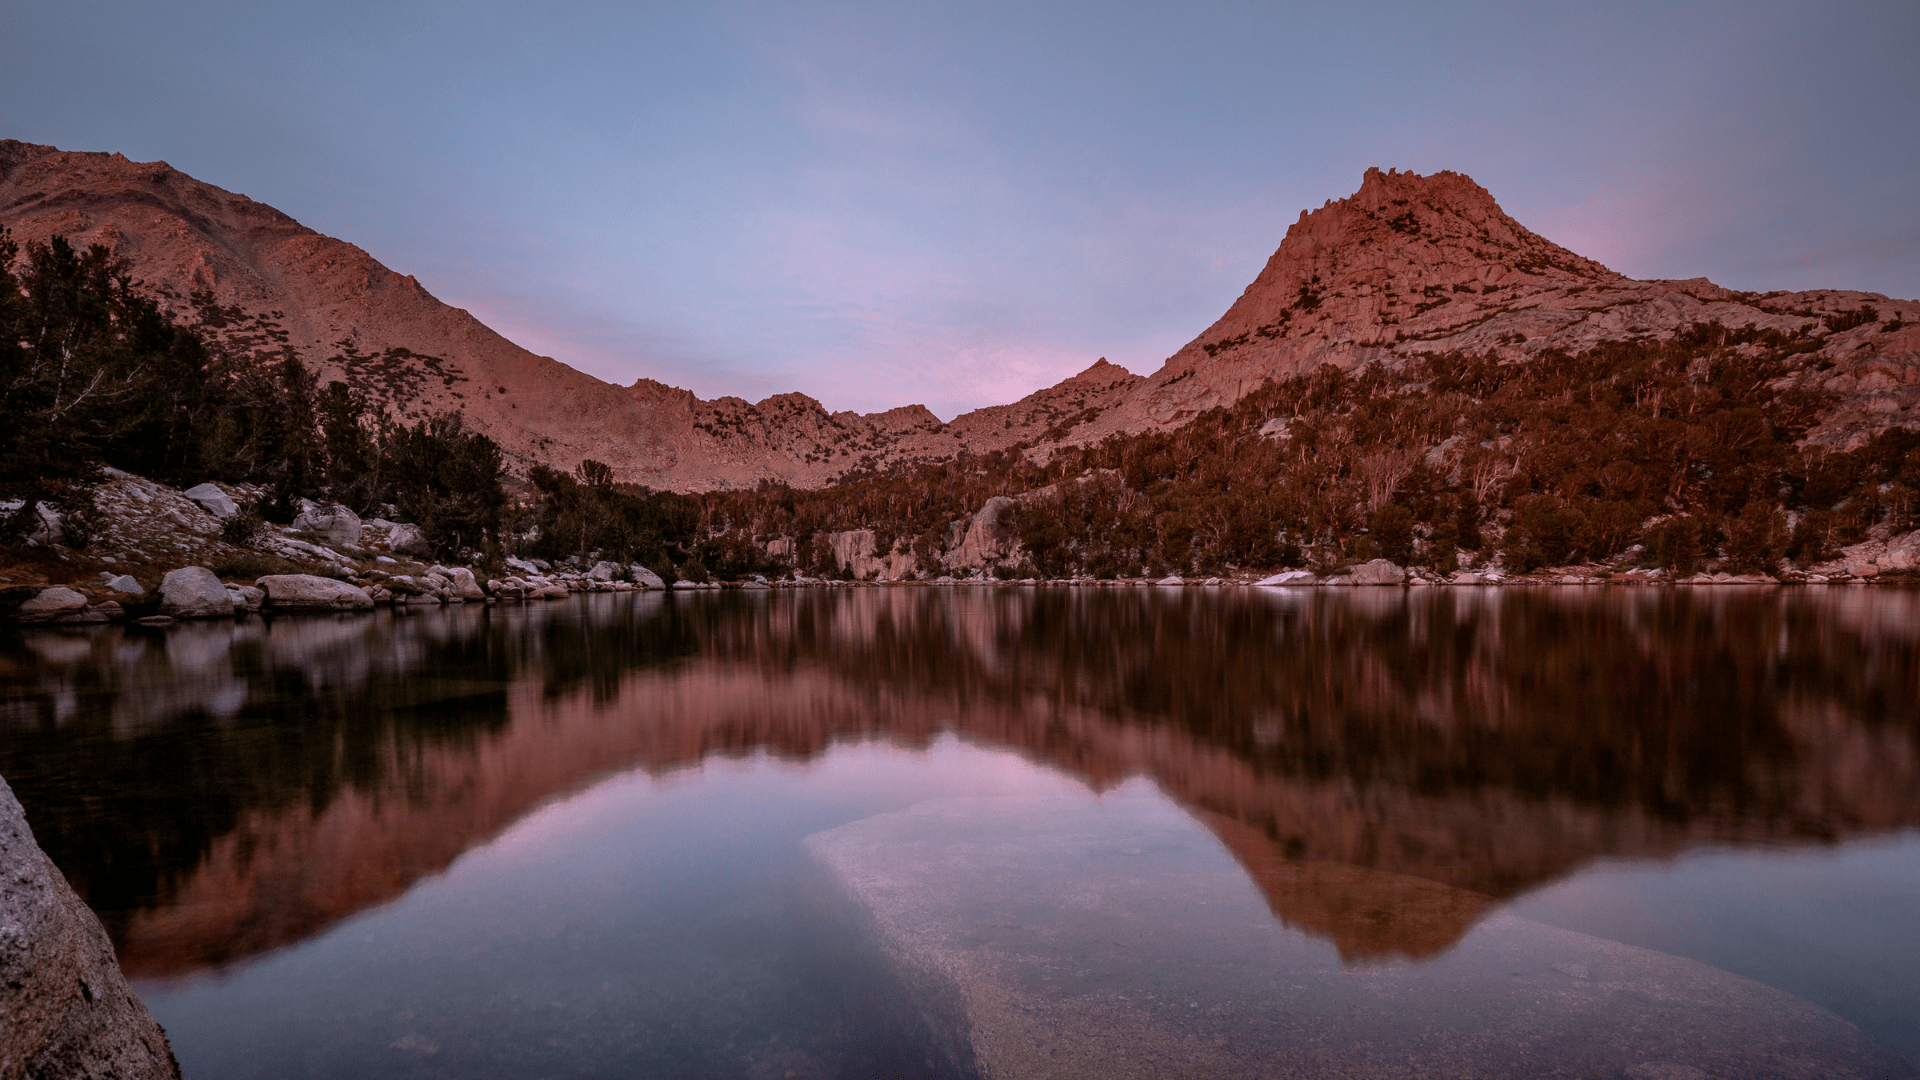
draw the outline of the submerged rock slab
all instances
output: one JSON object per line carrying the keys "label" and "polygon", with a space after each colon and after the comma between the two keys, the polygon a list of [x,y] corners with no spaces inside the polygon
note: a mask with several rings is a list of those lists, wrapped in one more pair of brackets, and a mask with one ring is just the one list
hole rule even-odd
{"label": "submerged rock slab", "polygon": [[1332,947],[1275,920],[1261,894],[1206,829],[1157,795],[1131,788],[1102,799],[1003,798],[937,801],[810,836],[808,847],[871,913],[885,947],[911,982],[934,994],[957,991],[967,1010],[975,1059],[990,1077],[1589,1077],[1594,1076],[1913,1077],[1916,1071],[1860,1034],[1853,1025],[1789,994],[1693,961],[1502,915],[1486,919],[1437,960],[1349,966]]}
{"label": "submerged rock slab", "polygon": [[138,1080],[181,1076],[163,1031],[128,987],[104,928],[38,846],[10,787],[0,778],[0,1077],[111,1077]]}

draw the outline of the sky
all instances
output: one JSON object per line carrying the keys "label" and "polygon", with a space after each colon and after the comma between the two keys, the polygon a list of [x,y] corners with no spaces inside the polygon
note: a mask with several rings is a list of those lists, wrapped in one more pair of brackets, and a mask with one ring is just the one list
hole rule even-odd
{"label": "sky", "polygon": [[1014,399],[1106,359],[1146,374],[1220,315],[1257,273],[1301,211],[1353,193],[1367,167],[1467,172],[1533,231],[1635,278],[1707,278],[1736,289],[1850,288],[1920,299],[1920,3],[1120,3],[569,3],[409,0],[309,3],[22,1],[0,6],[0,137],[155,160],[276,207],[318,231],[350,241],[522,345],[614,383],[649,377],[710,397],[804,391],[836,410],[926,404],[941,416]]}

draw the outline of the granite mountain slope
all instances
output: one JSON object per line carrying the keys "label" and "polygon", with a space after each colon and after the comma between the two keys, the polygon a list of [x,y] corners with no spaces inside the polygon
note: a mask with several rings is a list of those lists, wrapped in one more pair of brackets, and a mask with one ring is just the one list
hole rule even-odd
{"label": "granite mountain slope", "polygon": [[1503,212],[1490,194],[1466,176],[1445,171],[1426,176],[1369,168],[1356,195],[1301,214],[1263,270],[1221,318],[1172,356],[1153,376],[1116,391],[1065,440],[1082,444],[1116,433],[1177,427],[1203,410],[1233,403],[1268,380],[1310,372],[1325,363],[1348,371],[1372,363],[1395,368],[1423,354],[1462,352],[1518,361],[1553,349],[1575,354],[1607,340],[1668,338],[1700,322],[1808,334],[1800,379],[1834,393],[1837,401],[1811,440],[1837,448],[1857,445],[1874,432],[1920,418],[1920,302],[1841,290],[1755,294],[1728,290],[1703,279],[1633,280],[1535,235]]}
{"label": "granite mountain slope", "polygon": [[1035,439],[1060,420],[1083,409],[1089,396],[1138,379],[1104,362],[1057,387],[944,424],[921,405],[868,415],[829,411],[804,394],[782,394],[756,404],[728,396],[711,402],[644,378],[628,388],[610,384],[520,347],[351,244],[319,234],[273,208],[189,177],[163,162],[134,162],[118,154],[71,152],[6,139],[0,142],[0,222],[21,242],[63,235],[79,246],[100,243],[127,261],[134,276],[177,317],[193,321],[207,301],[240,314],[215,320],[214,332],[244,346],[292,350],[325,380],[344,380],[402,419],[457,409],[520,464],[541,461],[568,468],[589,457],[611,465],[618,479],[682,491],[724,489],[773,480],[818,487],[854,467],[985,451]]}
{"label": "granite mountain slope", "polygon": [[753,403],[731,396],[709,401],[646,378],[621,388],[519,347],[350,244],[321,235],[269,207],[186,176],[162,162],[136,163],[116,154],[73,152],[0,140],[0,221],[24,241],[62,234],[79,243],[102,243],[128,260],[135,276],[180,315],[193,318],[196,297],[243,313],[220,332],[296,352],[325,379],[343,379],[403,419],[456,408],[522,465],[539,460],[567,469],[586,457],[608,462],[618,479],[684,492],[747,487],[766,480],[816,488],[863,468],[916,464],[1028,445],[1044,456],[1049,446],[1090,443],[1113,434],[1177,428],[1206,409],[1231,404],[1269,380],[1331,366],[1400,365],[1423,354],[1460,351],[1520,360],[1551,350],[1578,351],[1603,341],[1666,337],[1705,321],[1806,334],[1804,365],[1791,377],[1834,393],[1835,404],[1810,438],[1839,449],[1911,420],[1920,397],[1920,303],[1859,292],[1739,293],[1704,280],[1635,281],[1551,243],[1507,216],[1488,192],[1463,175],[1368,171],[1357,194],[1302,214],[1264,269],[1219,319],[1144,379],[1105,362],[1009,405],[981,409],[945,423],[918,404],[873,414],[835,413],[797,392]]}

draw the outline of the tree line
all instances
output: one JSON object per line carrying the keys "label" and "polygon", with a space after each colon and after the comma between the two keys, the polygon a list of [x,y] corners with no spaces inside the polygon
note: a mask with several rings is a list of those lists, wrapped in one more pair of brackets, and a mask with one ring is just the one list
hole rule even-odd
{"label": "tree line", "polygon": [[[1818,561],[1880,524],[1912,529],[1920,485],[1920,431],[1895,427],[1844,453],[1802,443],[1833,400],[1803,379],[1821,342],[1814,334],[1699,324],[1664,340],[1613,341],[1576,354],[1552,350],[1518,363],[1452,352],[1348,372],[1331,367],[1274,381],[1173,431],[1137,433],[1035,455],[1026,447],[856,475],[816,491],[764,483],[754,489],[685,495],[616,483],[607,465],[587,460],[570,472],[535,464],[522,482],[508,476],[499,447],[452,412],[402,425],[345,382],[318,383],[272,318],[190,296],[191,321],[176,321],[136,288],[124,264],[98,245],[80,253],[60,237],[21,248],[0,231],[0,499],[20,503],[0,518],[0,542],[20,537],[42,504],[60,510],[83,537],[93,489],[107,465],[181,486],[211,479],[260,485],[256,520],[290,522],[302,498],[340,502],[365,515],[389,511],[419,524],[439,553],[497,563],[503,554],[617,559],[696,580],[789,572],[845,575],[826,541],[831,532],[871,528],[878,552],[911,551],[932,575],[963,521],[996,495],[1017,499],[1004,518],[1020,539],[1019,556],[993,569],[1004,576],[1205,574],[1299,566],[1328,570],[1375,557],[1452,571],[1464,551],[1520,570],[1610,558],[1639,545],[1641,562],[1688,574],[1710,558],[1742,570]],[[789,541],[788,555],[768,555],[773,539]],[[1878,317],[1865,307],[1847,317],[1858,324]]]}
{"label": "tree line", "polygon": [[0,417],[0,499],[18,504],[0,516],[0,542],[16,542],[35,525],[42,505],[63,514],[67,535],[84,544],[94,506],[93,493],[108,466],[183,487],[210,480],[259,485],[264,491],[229,532],[235,540],[262,521],[290,523],[302,498],[337,502],[368,516],[388,509],[418,523],[436,548],[447,552],[500,547],[508,502],[501,451],[488,437],[466,430],[458,413],[430,417],[406,427],[371,407],[365,395],[338,381],[321,386],[272,319],[216,304],[209,293],[191,296],[192,322],[176,320],[139,289],[123,261],[98,244],[79,252],[63,236],[20,246],[0,227]]}
{"label": "tree line", "polygon": [[1821,340],[1811,334],[1700,324],[1664,340],[1613,341],[1576,354],[1553,350],[1519,363],[1457,353],[1426,355],[1396,368],[1322,369],[1267,383],[1231,406],[1210,410],[1177,430],[1112,437],[1096,445],[1054,449],[1043,463],[1016,449],[857,478],[816,492],[775,486],[715,496],[714,517],[759,537],[794,536],[801,569],[831,570],[819,538],[831,531],[871,527],[882,552],[903,544],[925,557],[945,546],[948,526],[996,495],[1019,497],[1007,516],[1022,542],[1025,559],[1002,574],[1131,576],[1311,566],[1324,571],[1377,557],[1449,571],[1467,551],[1522,571],[1614,557],[1639,544],[1639,562],[1689,574],[1711,558],[1738,569],[1775,569],[1783,559],[1816,562],[1880,524],[1913,529],[1920,482],[1920,431],[1896,427],[1845,453],[1801,443],[1834,399],[1800,380]]}

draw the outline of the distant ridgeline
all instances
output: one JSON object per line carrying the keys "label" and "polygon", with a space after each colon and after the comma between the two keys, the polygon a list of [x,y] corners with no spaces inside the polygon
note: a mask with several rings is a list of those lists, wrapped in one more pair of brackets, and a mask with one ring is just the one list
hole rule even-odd
{"label": "distant ridgeline", "polygon": [[[1517,571],[1631,557],[1649,567],[1767,570],[1790,558],[1804,569],[1846,546],[1912,531],[1920,471],[1920,304],[1857,292],[1742,293],[1706,281],[1634,281],[1528,231],[1467,176],[1368,170],[1357,193],[1300,216],[1261,273],[1222,316],[1146,378],[1103,362],[1023,400],[940,421],[918,405],[860,417],[795,394],[708,402],[648,380],[618,388],[521,349],[349,244],[317,234],[275,210],[155,164],[0,140],[0,218],[29,240],[0,248],[0,543],[31,535],[43,504],[64,514],[67,543],[85,545],[91,488],[107,466],[181,485],[213,480],[252,485],[254,505],[227,524],[232,544],[311,499],[419,523],[437,556],[496,571],[505,555],[645,562],[666,579],[793,573],[839,577],[1208,575],[1306,566],[1322,571],[1377,558],[1449,571],[1464,559]],[[1902,541],[1900,569],[1920,558],[1920,541]]]}
{"label": "distant ridgeline", "polygon": [[[864,550],[904,575],[946,573],[966,522],[996,496],[1008,499],[996,523],[1005,541],[979,561],[1003,577],[1126,576],[1340,565],[1375,558],[1451,571],[1463,551],[1487,553],[1515,571],[1607,558],[1642,544],[1645,562],[1687,574],[1709,557],[1748,571],[1819,560],[1878,525],[1913,529],[1920,483],[1920,430],[1893,425],[1844,452],[1805,441],[1835,397],[1801,375],[1823,340],[1807,333],[1701,324],[1663,340],[1610,341],[1574,355],[1552,350],[1518,362],[1454,352],[1267,380],[1256,390],[1174,428],[1031,452],[1030,446],[875,473],[810,491],[765,483],[755,490],[680,495],[615,483],[609,468],[589,459],[571,473],[534,465],[518,505],[508,498],[500,450],[448,412],[405,427],[342,381],[322,386],[275,338],[272,324],[195,298],[193,323],[178,324],[134,290],[122,265],[97,246],[82,254],[57,237],[50,244],[1,245],[0,301],[0,414],[0,497],[19,501],[4,522],[17,539],[39,502],[64,510],[83,538],[89,488],[106,465],[180,484],[215,479],[262,485],[253,519],[290,520],[300,497],[340,502],[368,515],[393,505],[450,553],[608,556],[649,562],[672,578],[795,572],[850,577],[855,562],[839,534],[870,529]],[[1866,306],[1825,319],[1828,331],[1901,328]]]}

